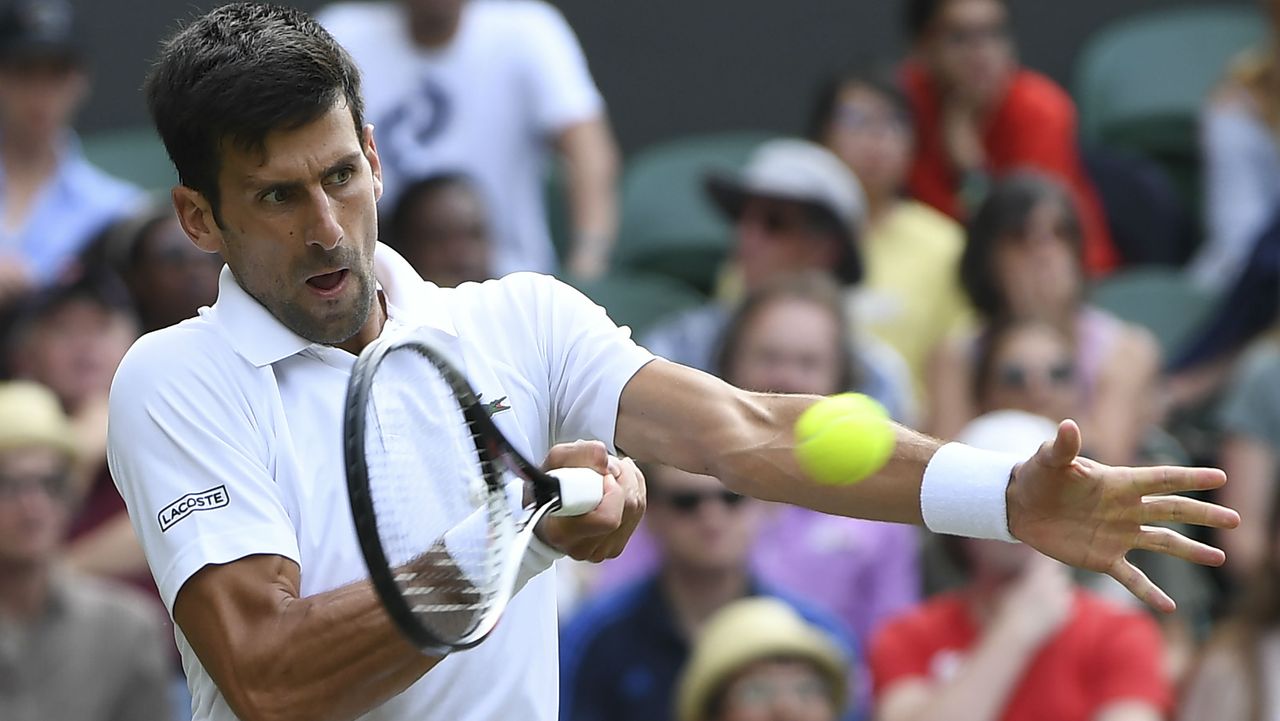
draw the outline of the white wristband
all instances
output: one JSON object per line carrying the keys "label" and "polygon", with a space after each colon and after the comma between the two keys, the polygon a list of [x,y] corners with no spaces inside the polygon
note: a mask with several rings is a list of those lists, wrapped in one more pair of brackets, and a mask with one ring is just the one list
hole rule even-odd
{"label": "white wristband", "polygon": [[540,540],[535,534],[532,538],[522,558],[512,593],[513,597],[534,577],[549,569],[556,560],[566,555]]}
{"label": "white wristband", "polygon": [[1019,456],[982,450],[959,443],[948,443],[936,452],[926,467],[921,488],[921,511],[926,526],[935,533],[1012,542],[1018,542],[1009,532],[1007,515],[1006,492],[1015,465],[1025,460]]}

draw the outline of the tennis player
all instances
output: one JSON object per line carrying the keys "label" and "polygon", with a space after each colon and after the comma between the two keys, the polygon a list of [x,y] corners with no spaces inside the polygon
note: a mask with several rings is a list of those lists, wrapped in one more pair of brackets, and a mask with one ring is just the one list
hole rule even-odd
{"label": "tennis player", "polygon": [[255,3],[221,7],[193,21],[164,44],[145,88],[154,120],[180,175],[171,197],[181,224],[195,245],[225,259],[217,302],[197,318],[142,338],[121,365],[111,394],[109,462],[176,628],[197,720],[353,719],[554,720],[557,712],[556,616],[552,573],[540,573],[518,594],[495,633],[478,648],[443,658],[426,657],[399,637],[368,584],[344,491],[341,407],[354,355],[389,326],[427,328],[459,358],[502,431],[526,457],[545,457],[547,466],[589,465],[609,475],[600,507],[580,519],[547,519],[530,554],[548,565],[561,552],[593,560],[618,553],[644,510],[644,483],[631,464],[608,457],[605,446],[721,479],[740,492],[844,515],[927,525],[941,532],[1024,542],[1067,563],[1109,573],[1153,607],[1169,610],[1172,602],[1124,559],[1133,547],[1161,551],[1198,563],[1222,563],[1222,552],[1148,525],[1168,519],[1226,528],[1239,523],[1233,511],[1168,493],[1219,487],[1225,478],[1219,470],[1113,468],[1079,458],[1080,432],[1070,421],[1031,459],[1011,458],[935,441],[901,428],[894,458],[882,473],[855,486],[831,487],[811,483],[793,461],[791,425],[814,397],[749,394],[702,373],[651,357],[583,296],[547,276],[523,274],[446,290],[420,280],[404,260],[376,241],[380,167],[373,128],[363,121],[359,76],[350,58],[319,25],[299,11]]}

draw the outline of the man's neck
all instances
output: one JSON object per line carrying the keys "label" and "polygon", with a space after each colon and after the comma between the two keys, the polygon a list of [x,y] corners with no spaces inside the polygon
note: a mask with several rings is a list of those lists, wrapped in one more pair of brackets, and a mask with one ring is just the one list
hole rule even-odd
{"label": "man's neck", "polygon": [[25,621],[39,617],[46,607],[50,592],[50,568],[46,565],[0,565],[0,616]]}
{"label": "man's neck", "polygon": [[708,618],[724,605],[746,595],[750,586],[749,577],[745,569],[717,570],[708,571],[703,569],[681,568],[668,565],[662,571],[660,583],[672,610],[677,627],[686,638],[693,638]]}
{"label": "man's neck", "polygon": [[6,177],[13,182],[34,182],[38,184],[51,175],[56,170],[59,156],[59,145],[56,135],[43,135],[32,137],[10,132],[0,133],[0,159],[3,163]]}

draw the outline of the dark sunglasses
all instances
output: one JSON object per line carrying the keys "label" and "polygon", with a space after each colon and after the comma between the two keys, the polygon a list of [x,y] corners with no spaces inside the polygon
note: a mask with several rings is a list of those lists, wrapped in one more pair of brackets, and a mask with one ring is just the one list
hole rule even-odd
{"label": "dark sunglasses", "polygon": [[[997,382],[1002,386],[1022,390],[1028,389],[1031,383],[1032,371],[1025,366],[1014,364],[1008,364],[1000,367],[997,376]],[[1049,366],[1042,376],[1046,378],[1051,385],[1060,386],[1070,384],[1075,378],[1075,367],[1070,361],[1063,361]]]}
{"label": "dark sunglasses", "polygon": [[705,501],[719,500],[726,508],[733,508],[739,506],[747,497],[724,488],[724,490],[700,492],[691,491],[671,492],[661,496],[666,505],[679,512],[690,514],[697,511]]}

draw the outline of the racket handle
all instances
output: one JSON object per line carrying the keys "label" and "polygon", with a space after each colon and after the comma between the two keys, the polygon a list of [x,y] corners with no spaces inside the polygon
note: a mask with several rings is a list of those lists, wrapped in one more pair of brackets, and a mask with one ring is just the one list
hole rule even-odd
{"label": "racket handle", "polygon": [[604,476],[588,468],[561,468],[552,470],[547,473],[559,481],[561,506],[550,514],[556,516],[578,516],[591,512],[600,502],[603,495]]}

